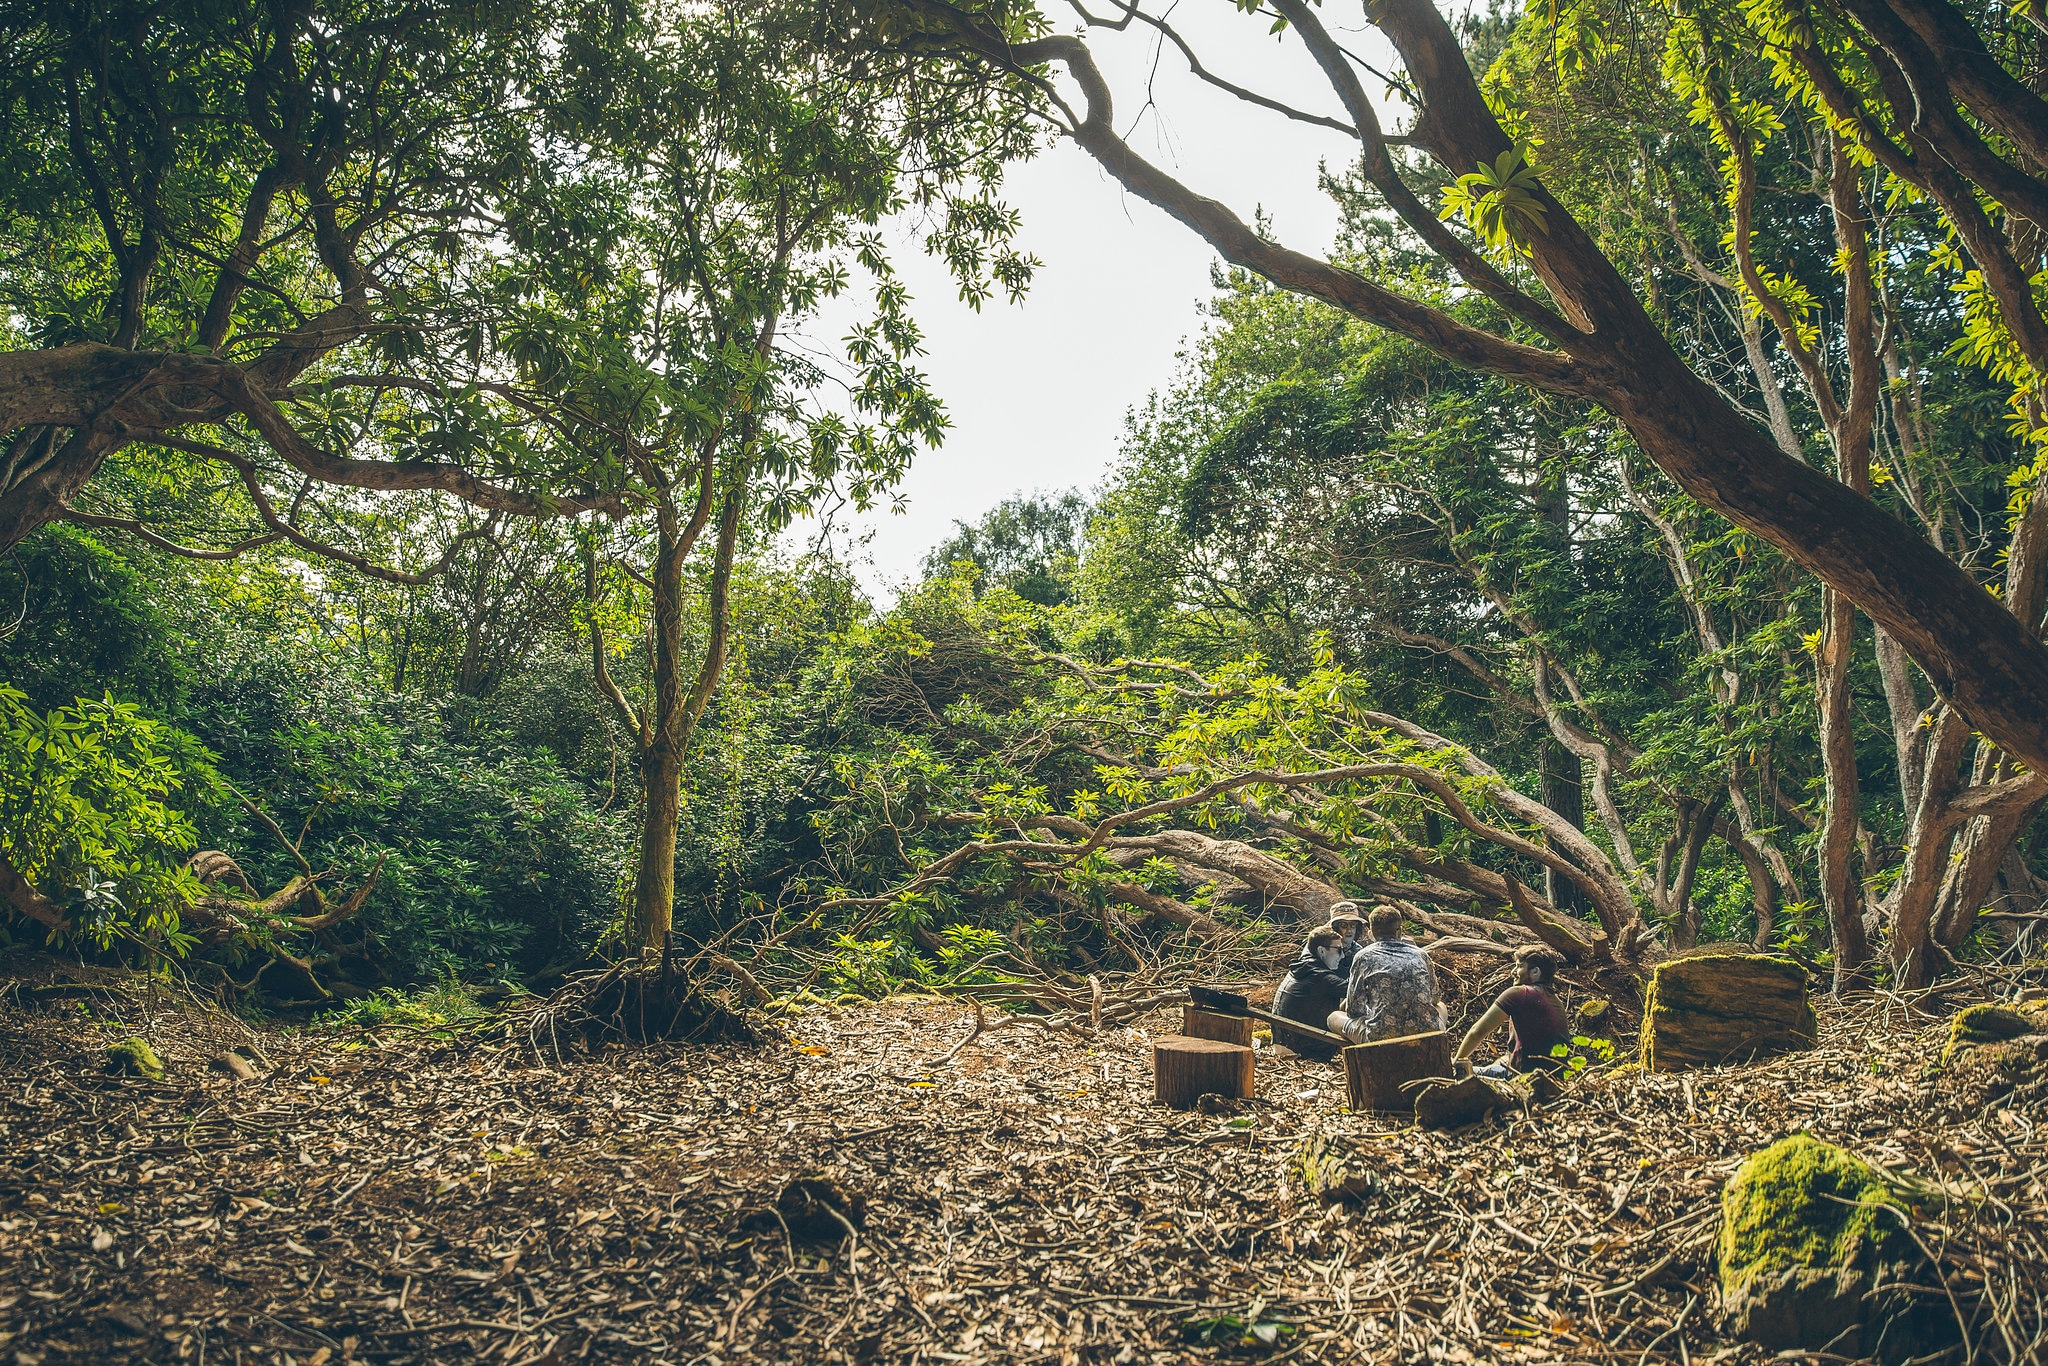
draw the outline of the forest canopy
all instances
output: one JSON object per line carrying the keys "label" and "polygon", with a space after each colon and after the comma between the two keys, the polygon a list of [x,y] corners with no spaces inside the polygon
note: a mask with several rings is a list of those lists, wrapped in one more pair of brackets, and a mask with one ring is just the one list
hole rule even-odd
{"label": "forest canopy", "polygon": [[[2034,92],[2048,41],[2029,10],[1905,0],[1715,7],[1580,3],[1445,16],[1418,0],[1371,10],[1403,64],[1379,103],[1317,8],[1278,0],[1255,19],[1311,52],[1330,82],[1319,103],[1231,86],[1285,137],[1290,116],[1342,130],[1359,154],[1327,175],[1343,228],[1328,258],[1293,251],[1131,152],[1072,14],[996,4],[395,6],[0,7],[0,576],[0,889],[9,937],[199,974],[239,999],[300,1010],[449,976],[540,987],[594,962],[658,953],[745,999],[822,983],[850,992],[1281,958],[1343,898],[1388,902],[1425,938],[1550,947],[1568,962],[1627,972],[1714,940],[1789,952],[1855,986],[1922,987],[1961,961],[2028,953],[2046,893],[2048,414],[2048,105]],[[883,603],[790,528],[885,501],[913,461],[953,458],[889,228],[907,221],[970,302],[1032,306],[1005,170],[1064,135],[1218,252],[1212,300],[1172,382],[1134,405],[1098,488],[1013,496],[929,550],[920,583]],[[1172,57],[1201,58],[1163,15],[1132,9]],[[823,350],[797,334],[832,308],[859,317]]]}

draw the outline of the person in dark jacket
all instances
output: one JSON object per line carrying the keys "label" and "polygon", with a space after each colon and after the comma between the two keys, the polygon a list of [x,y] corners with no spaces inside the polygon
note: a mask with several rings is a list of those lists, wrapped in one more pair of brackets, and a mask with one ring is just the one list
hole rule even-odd
{"label": "person in dark jacket", "polygon": [[[1299,957],[1289,967],[1274,997],[1273,1014],[1321,1029],[1330,1011],[1342,1004],[1347,987],[1344,935],[1329,925],[1312,931]],[[1334,1055],[1334,1046],[1322,1046],[1316,1040],[1282,1031],[1275,1041],[1306,1057],[1326,1058]]]}

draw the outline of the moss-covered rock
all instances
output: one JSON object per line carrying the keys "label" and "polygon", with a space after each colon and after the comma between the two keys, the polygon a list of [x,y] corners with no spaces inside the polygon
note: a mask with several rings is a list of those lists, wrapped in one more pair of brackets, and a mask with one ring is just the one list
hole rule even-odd
{"label": "moss-covered rock", "polygon": [[1574,1035],[1591,1038],[1609,1037],[1614,1024],[1614,1011],[1610,999],[1595,997],[1581,1002],[1574,1012],[1572,1026]]}
{"label": "moss-covered rock", "polygon": [[149,1043],[139,1036],[132,1036],[112,1045],[107,1049],[106,1060],[107,1070],[118,1074],[137,1076],[152,1080],[163,1080],[164,1064]]}
{"label": "moss-covered rock", "polygon": [[1959,1120],[1999,1104],[2036,1104],[2048,1098],[2048,1002],[2026,1002],[2013,1006],[1990,1003],[1967,1007],[1954,1018],[1939,1062],[1933,1069],[1941,1115]]}
{"label": "moss-covered rock", "polygon": [[796,1176],[786,1183],[777,1197],[776,1209],[786,1227],[797,1237],[822,1241],[836,1241],[844,1235],[865,1228],[867,1204],[865,1193],[846,1185],[833,1173],[814,1171]]}
{"label": "moss-covered rock", "polygon": [[1666,1072],[1745,1061],[1762,1054],[1812,1048],[1817,1040],[1817,1020],[1807,996],[1805,970],[1789,958],[1773,955],[1733,954],[1676,959],[1657,965],[1646,990],[1640,1052],[1646,1072]]}
{"label": "moss-covered rock", "polygon": [[1760,1272],[1786,1267],[1868,1266],[1887,1255],[1896,1261],[1912,1248],[1897,1219],[1906,1210],[1874,1168],[1845,1150],[1799,1133],[1750,1156],[1724,1189],[1720,1254],[1724,1291],[1731,1290]]}
{"label": "moss-covered rock", "polygon": [[1325,1204],[1365,1203],[1383,1191],[1385,1154],[1344,1131],[1322,1126],[1310,1134],[1296,1153],[1296,1169],[1304,1187]]}
{"label": "moss-covered rock", "polygon": [[1959,1050],[1974,1046],[2004,1042],[2044,1030],[2044,1023],[2022,1009],[1994,1003],[1984,1003],[1966,1008],[1953,1019],[1941,1059],[1943,1065],[1949,1064]]}
{"label": "moss-covered rock", "polygon": [[1909,1281],[1923,1257],[1905,1228],[1911,1210],[1875,1169],[1847,1151],[1801,1133],[1752,1155],[1724,1187],[1718,1259],[1723,1301],[1734,1336],[1775,1349],[1796,1349],[1898,1361],[1940,1344],[1943,1319],[1904,1291],[1888,1288]]}

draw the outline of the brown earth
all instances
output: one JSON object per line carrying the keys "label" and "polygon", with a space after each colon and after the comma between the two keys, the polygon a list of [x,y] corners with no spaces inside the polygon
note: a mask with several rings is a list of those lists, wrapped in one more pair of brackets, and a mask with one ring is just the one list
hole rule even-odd
{"label": "brown earth", "polygon": [[[108,976],[90,998],[0,1010],[0,1362],[506,1362],[1179,1362],[1225,1356],[1276,1361],[1763,1361],[1768,1353],[1721,1339],[1712,1264],[1719,1186],[1746,1153],[1803,1128],[1889,1167],[1978,1182],[2035,1231],[2047,1206],[2035,1114],[1996,1108],[1937,1128],[1922,1068],[1941,1050],[1943,1019],[1873,1002],[1822,1009],[1820,1048],[1756,1065],[1665,1076],[1596,1069],[1550,1107],[1446,1135],[1344,1111],[1340,1070],[1269,1052],[1258,1061],[1258,1098],[1229,1113],[1169,1112],[1151,1104],[1148,1039],[1177,1028],[1176,1009],[1091,1038],[1014,1028],[984,1034],[942,1065],[975,1020],[964,1004],[921,997],[811,1011],[771,1046],[660,1046],[559,1061],[524,1037],[450,1043],[388,1033],[366,1048],[322,1032],[254,1031],[161,989],[122,989]],[[1339,1134],[1380,1159],[1378,1187],[1358,1206],[1321,1207],[1289,1160],[1317,1132]],[[856,1234],[786,1229],[774,1206],[793,1175],[824,1172],[866,1207]],[[148,1038],[170,1068],[163,1083],[106,1075],[105,1046],[132,1033]],[[206,1064],[236,1042],[255,1044],[273,1070],[240,1083]],[[1962,1313],[1984,1265],[1946,1262]]]}

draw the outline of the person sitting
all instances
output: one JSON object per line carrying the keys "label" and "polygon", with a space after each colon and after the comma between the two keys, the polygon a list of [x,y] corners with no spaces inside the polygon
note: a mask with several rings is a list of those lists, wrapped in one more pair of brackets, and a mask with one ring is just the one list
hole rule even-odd
{"label": "person sitting", "polygon": [[1503,1021],[1510,1025],[1510,1052],[1494,1063],[1475,1070],[1478,1076],[1499,1079],[1538,1068],[1548,1069],[1557,1065],[1551,1048],[1570,1039],[1569,1023],[1552,990],[1559,959],[1554,952],[1542,946],[1528,946],[1515,954],[1516,984],[1503,991],[1467,1033],[1453,1056],[1454,1069],[1470,1070],[1469,1058]]}
{"label": "person sitting", "polygon": [[1402,936],[1402,916],[1397,909],[1384,905],[1374,908],[1368,919],[1369,941],[1358,950],[1352,961],[1344,1007],[1327,1016],[1327,1028],[1356,1044],[1435,1031],[1445,1027],[1442,1000],[1432,964],[1421,948]]}
{"label": "person sitting", "polygon": [[[1344,1001],[1348,979],[1344,970],[1343,935],[1333,926],[1322,926],[1312,931],[1299,957],[1290,966],[1274,997],[1273,1014],[1321,1029],[1330,1011]],[[1335,1049],[1308,1036],[1291,1034],[1280,1030],[1275,1041],[1304,1056],[1326,1060]]]}
{"label": "person sitting", "polygon": [[1343,938],[1343,948],[1340,965],[1347,974],[1351,963],[1357,951],[1367,940],[1367,924],[1354,902],[1344,901],[1335,904],[1331,909],[1330,928],[1337,930]]}

